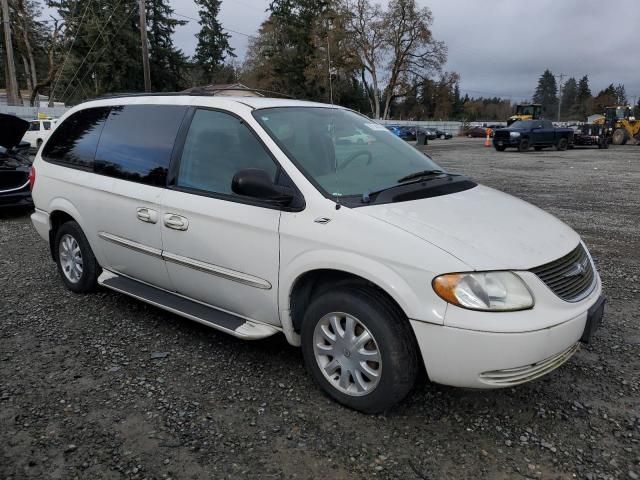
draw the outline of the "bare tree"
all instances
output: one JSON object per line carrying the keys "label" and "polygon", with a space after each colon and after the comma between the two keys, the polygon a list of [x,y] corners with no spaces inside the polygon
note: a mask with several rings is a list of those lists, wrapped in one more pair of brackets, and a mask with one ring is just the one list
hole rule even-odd
{"label": "bare tree", "polygon": [[418,8],[415,0],[391,0],[388,9],[383,15],[384,43],[389,52],[388,67],[389,78],[384,92],[385,104],[383,118],[388,117],[392,101],[396,98],[405,95],[411,83],[411,79],[426,79],[433,73],[439,71],[446,60],[447,51],[444,43],[434,40],[430,29],[433,19],[431,11],[426,7]]}
{"label": "bare tree", "polygon": [[[40,83],[35,84],[31,93],[30,103],[33,107],[36,98],[40,90],[51,85],[56,75],[59,65],[59,60],[56,56],[57,50],[59,48],[61,33],[63,25],[58,19],[51,17],[53,22],[53,29],[47,41],[47,51],[48,67],[47,78]],[[48,106],[53,108],[54,104],[53,97],[50,92]]]}
{"label": "bare tree", "polygon": [[36,65],[32,43],[30,39],[31,33],[30,25],[32,21],[31,15],[28,11],[24,0],[14,0],[13,4],[16,14],[16,24],[17,34],[20,35],[26,57],[22,54],[28,86],[30,90],[38,83],[37,78]]}
{"label": "bare tree", "polygon": [[[373,5],[367,0],[345,0],[345,10],[350,13],[347,27],[352,35],[356,54],[360,58],[362,80],[368,93],[372,113],[375,118],[380,118],[381,106],[380,70],[385,51],[385,38],[382,11],[379,5]],[[367,73],[371,80],[371,86],[367,81]]]}
{"label": "bare tree", "polygon": [[[413,87],[416,79],[426,79],[435,72],[439,72],[446,59],[446,48],[443,42],[434,41],[430,28],[432,21],[432,13],[427,7],[419,8],[414,0],[392,0],[384,12],[378,4],[373,4],[368,0],[344,0],[344,7],[350,16],[348,27],[354,39],[355,50],[360,60],[362,80],[369,95],[372,111],[376,118],[388,118],[393,99],[406,95]],[[381,101],[384,101],[384,109],[381,113]],[[369,86],[368,79],[372,82]]]}

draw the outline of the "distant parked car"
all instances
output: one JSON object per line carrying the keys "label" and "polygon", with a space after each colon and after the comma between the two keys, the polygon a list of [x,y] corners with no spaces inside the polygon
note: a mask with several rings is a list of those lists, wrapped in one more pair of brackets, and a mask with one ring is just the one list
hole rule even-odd
{"label": "distant parked car", "polygon": [[475,126],[465,132],[466,136],[470,138],[482,138],[486,137],[487,132],[487,128],[478,126]]}
{"label": "distant parked car", "polygon": [[22,140],[29,143],[31,149],[38,149],[41,145],[49,136],[50,132],[56,121],[51,119],[37,119],[30,122],[28,130],[23,136]]}
{"label": "distant parked car", "polygon": [[433,130],[435,133],[435,138],[444,139],[450,139],[454,136],[453,135],[447,132],[437,129]]}
{"label": "distant parked car", "polygon": [[391,125],[387,125],[386,128],[397,136],[401,138],[406,141],[415,141],[417,137],[416,138],[416,134],[415,127],[403,126]]}
{"label": "distant parked car", "polygon": [[33,205],[30,189],[30,182],[31,162],[28,155],[29,144],[20,140],[29,127],[28,122],[12,115],[0,114],[0,207],[27,207]]}

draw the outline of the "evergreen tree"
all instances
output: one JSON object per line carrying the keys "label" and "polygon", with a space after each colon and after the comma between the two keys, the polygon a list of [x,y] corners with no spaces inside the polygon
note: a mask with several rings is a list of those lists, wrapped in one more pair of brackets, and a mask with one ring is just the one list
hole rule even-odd
{"label": "evergreen tree", "polygon": [[200,7],[199,12],[200,19],[199,23],[201,28],[196,37],[198,41],[195,53],[194,59],[196,63],[202,70],[204,83],[212,83],[216,78],[216,74],[219,73],[228,57],[235,57],[234,49],[230,46],[229,41],[230,35],[224,31],[218,19],[221,4],[221,0],[196,0],[196,4]]}
{"label": "evergreen tree", "polygon": [[577,99],[578,87],[575,78],[571,77],[566,82],[562,90],[561,111],[562,117],[568,119],[572,117]]}
{"label": "evergreen tree", "polygon": [[554,118],[557,111],[558,102],[557,93],[558,95],[558,90],[555,78],[550,70],[546,69],[540,78],[535,92],[533,98],[534,103],[538,103],[542,105],[542,109],[543,115],[547,118]]}
{"label": "evergreen tree", "polygon": [[588,116],[590,112],[590,104],[592,100],[592,95],[591,91],[589,87],[589,83],[588,76],[586,75],[579,80],[577,88],[576,102],[573,109],[573,115],[578,117],[580,120],[584,120]]}
{"label": "evergreen tree", "polygon": [[56,101],[62,100],[71,104],[108,92],[142,91],[143,87],[143,75],[141,61],[141,50],[139,28],[138,2],[134,0],[123,0],[119,3],[108,0],[94,0],[90,2],[79,2],[75,0],[51,0],[50,6],[56,8],[65,25],[67,43],[62,46],[62,51],[66,53],[73,41],[73,49],[68,56],[63,69],[54,82]]}
{"label": "evergreen tree", "polygon": [[176,26],[184,25],[188,22],[172,18],[173,10],[169,5],[168,0],[146,0],[146,14],[148,34],[150,65],[150,72],[152,89],[156,91],[177,91],[185,88],[184,71],[187,59],[182,51],[174,47],[172,38]]}
{"label": "evergreen tree", "polygon": [[598,93],[598,95],[593,99],[593,103],[594,113],[604,113],[606,107],[613,106],[617,104],[617,93],[615,88],[613,84],[610,84],[608,87]]}

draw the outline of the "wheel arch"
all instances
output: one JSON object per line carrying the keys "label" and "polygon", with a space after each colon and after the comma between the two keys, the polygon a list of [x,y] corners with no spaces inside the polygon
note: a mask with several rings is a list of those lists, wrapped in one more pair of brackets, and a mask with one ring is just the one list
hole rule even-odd
{"label": "wheel arch", "polygon": [[68,200],[59,198],[53,200],[50,205],[49,214],[50,225],[51,227],[49,231],[49,244],[51,255],[55,262],[57,259],[57,254],[54,245],[55,236],[58,229],[61,225],[69,221],[74,221],[80,225],[81,225],[81,216],[77,210]]}
{"label": "wheel arch", "polygon": [[[393,270],[372,260],[356,256],[355,262],[329,264],[325,263],[314,265],[281,275],[279,300],[280,308],[285,314],[281,316],[287,321],[282,323],[286,333],[287,328],[295,335],[299,333],[303,315],[305,310],[312,298],[324,289],[350,284],[366,286],[379,292],[407,318],[414,318],[420,309],[421,304],[420,300],[404,279]],[[359,265],[359,269],[353,268],[353,265]],[[292,336],[286,335],[290,342]],[[336,252],[336,257],[341,255]]]}

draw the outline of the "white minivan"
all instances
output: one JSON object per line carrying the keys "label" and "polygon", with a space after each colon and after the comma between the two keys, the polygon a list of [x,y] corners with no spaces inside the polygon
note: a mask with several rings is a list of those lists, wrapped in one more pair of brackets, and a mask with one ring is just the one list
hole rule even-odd
{"label": "white minivan", "polygon": [[[36,157],[31,178],[36,209],[31,219],[39,234],[48,241],[63,282],[73,292],[87,292],[101,285],[244,339],[260,339],[282,332],[292,345],[300,346],[309,372],[321,388],[337,401],[363,412],[385,411],[411,391],[423,364],[430,381],[461,387],[491,388],[512,386],[541,377],[567,361],[583,342],[589,342],[605,310],[600,279],[586,246],[571,228],[540,209],[460,175],[444,171],[428,157],[370,119],[344,108],[309,102],[256,97],[189,96],[164,94],[103,99],[84,103],[66,113]],[[363,132],[373,139],[365,143],[337,141]]]}

